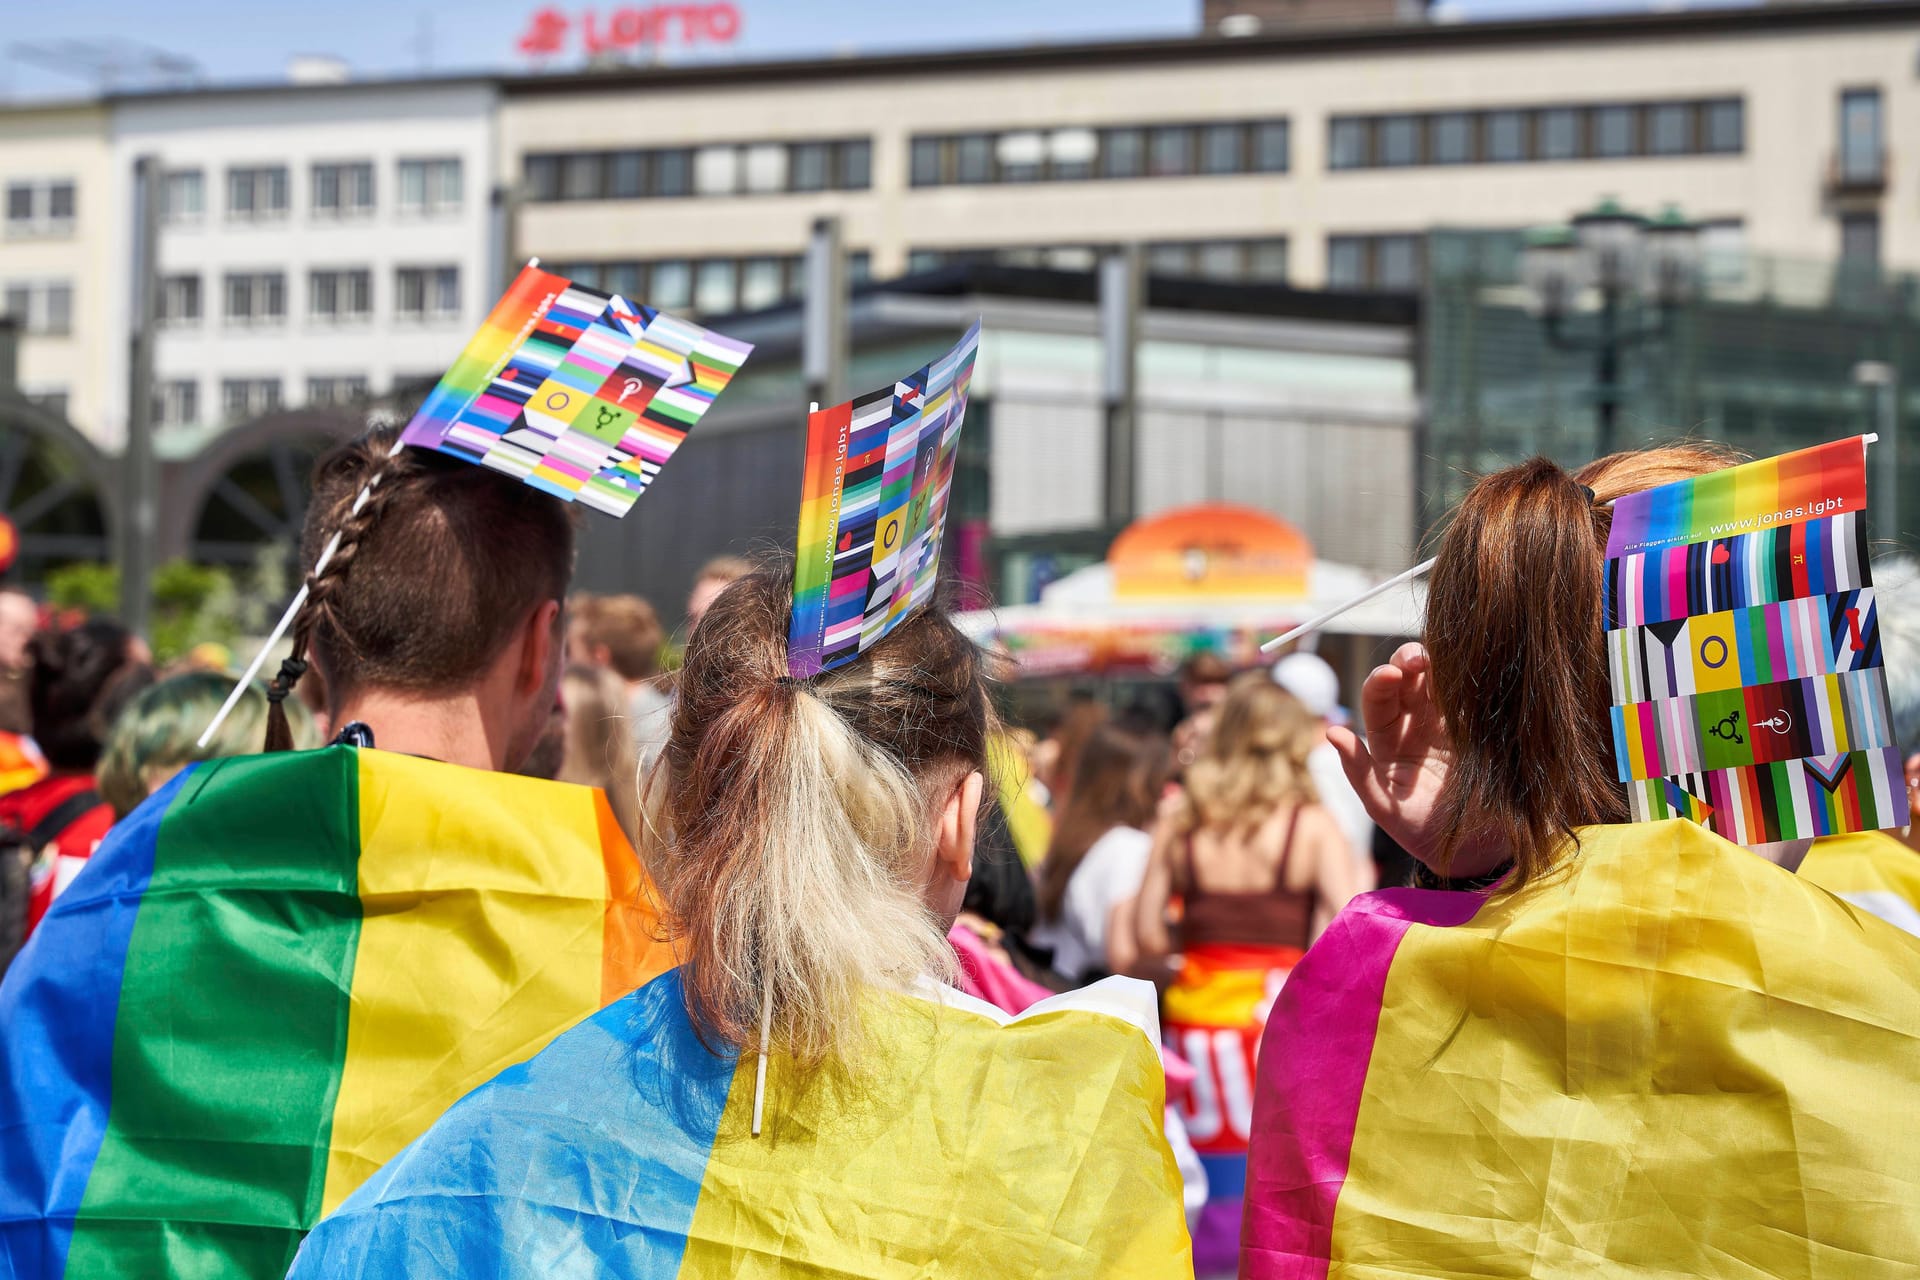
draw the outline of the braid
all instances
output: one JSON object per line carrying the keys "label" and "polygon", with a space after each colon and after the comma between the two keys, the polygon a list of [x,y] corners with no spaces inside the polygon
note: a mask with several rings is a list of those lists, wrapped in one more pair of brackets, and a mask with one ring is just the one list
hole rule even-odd
{"label": "braid", "polygon": [[397,450],[382,456],[336,526],[336,532],[306,580],[307,596],[291,627],[291,651],[267,689],[269,708],[263,752],[293,750],[291,728],[282,705],[308,668],[312,637],[324,619],[331,635],[351,646],[353,637],[340,625],[334,611],[334,599],[365,538],[395,491],[392,485],[382,488],[382,482],[399,469]]}

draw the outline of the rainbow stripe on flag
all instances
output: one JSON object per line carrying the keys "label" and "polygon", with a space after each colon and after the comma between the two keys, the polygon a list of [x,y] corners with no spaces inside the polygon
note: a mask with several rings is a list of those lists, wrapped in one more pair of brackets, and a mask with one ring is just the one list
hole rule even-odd
{"label": "rainbow stripe on flag", "polygon": [[866,1278],[946,1275],[1151,1280],[1192,1275],[1178,1173],[1162,1130],[1164,1086],[1155,1048],[1151,988],[1123,978],[1041,1002],[1016,1017],[946,988],[873,996],[863,1021],[872,1047],[852,1080],[837,1070],[802,1077],[784,1059],[771,1060],[762,1136],[750,1137],[756,1058],[715,1054],[694,1034],[677,970],[619,1002],[457,1104],[420,1140],[385,1167],[308,1237],[288,1280],[358,1275],[434,1280],[552,1280],[556,1275],[685,1280],[772,1276]]}
{"label": "rainbow stripe on flag", "polygon": [[789,674],[801,679],[851,662],[934,594],[949,496],[980,332],[978,321],[951,351],[892,385],[809,415],[789,639]]}
{"label": "rainbow stripe on flag", "polygon": [[202,764],[172,781],[117,828],[50,912],[0,988],[0,1276],[281,1277],[306,1231],[467,1092],[674,963],[642,895],[639,863],[599,791],[339,746]]}
{"label": "rainbow stripe on flag", "polygon": [[684,320],[530,266],[523,269],[403,432],[405,443],[438,450],[503,472],[564,500],[576,500],[618,517],[626,513],[737,372],[753,348]]}
{"label": "rainbow stripe on flag", "polygon": [[1727,468],[1692,479],[1621,497],[1614,503],[1607,557],[1612,559],[1653,548],[1725,538],[1776,525],[1794,523],[1861,510],[1867,503],[1864,466],[1865,439],[1855,436],[1792,453]]}
{"label": "rainbow stripe on flag", "polygon": [[1241,1275],[1251,1280],[1640,1276],[1896,1277],[1909,1275],[1920,1252],[1920,955],[1909,936],[1689,822],[1585,828],[1564,872],[1509,896],[1395,889],[1356,898],[1294,970],[1272,1013],[1260,1058]]}

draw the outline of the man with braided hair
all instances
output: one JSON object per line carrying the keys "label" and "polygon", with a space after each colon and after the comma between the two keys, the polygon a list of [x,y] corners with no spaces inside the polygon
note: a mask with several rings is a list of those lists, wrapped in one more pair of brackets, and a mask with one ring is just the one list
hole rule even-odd
{"label": "man with braided hair", "polygon": [[328,748],[294,752],[269,724],[268,753],[192,766],[122,821],[53,906],[0,989],[0,1275],[282,1277],[306,1231],[461,1096],[673,963],[635,857],[600,791],[515,774],[541,739],[557,706],[575,528],[565,504],[514,479],[422,449],[393,450],[391,431],[344,444],[319,464],[301,550],[309,567],[340,534],[293,625],[294,649],[271,689],[283,701],[312,663],[338,735]]}

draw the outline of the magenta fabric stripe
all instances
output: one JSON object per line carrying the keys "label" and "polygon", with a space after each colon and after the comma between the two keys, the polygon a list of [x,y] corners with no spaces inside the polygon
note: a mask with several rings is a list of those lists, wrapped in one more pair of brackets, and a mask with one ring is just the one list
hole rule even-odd
{"label": "magenta fabric stripe", "polygon": [[[1391,888],[1355,898],[1293,969],[1270,1014],[1260,1051],[1241,1254],[1241,1280],[1323,1280],[1329,1273],[1334,1212],[1349,1166],[1359,1108],[1392,961],[1410,925],[1453,927],[1470,921],[1486,898],[1478,893]],[[1276,1076],[1281,1063],[1293,1063],[1289,1087],[1283,1091]],[[1298,1063],[1314,1062],[1312,1073],[1299,1072]]]}

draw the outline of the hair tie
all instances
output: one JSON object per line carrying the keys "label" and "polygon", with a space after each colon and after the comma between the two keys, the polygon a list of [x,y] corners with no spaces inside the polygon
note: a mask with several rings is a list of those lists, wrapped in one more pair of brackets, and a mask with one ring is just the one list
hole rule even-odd
{"label": "hair tie", "polygon": [[291,656],[283,660],[276,676],[269,684],[266,696],[271,704],[282,703],[308,669],[307,661]]}
{"label": "hair tie", "polygon": [[1588,486],[1583,484],[1577,486],[1585,496],[1589,505],[1595,505],[1597,502],[1597,496],[1594,490]]}
{"label": "hair tie", "polygon": [[776,678],[775,683],[781,687],[791,689],[798,689],[804,686],[804,681],[789,675],[784,675]]}

